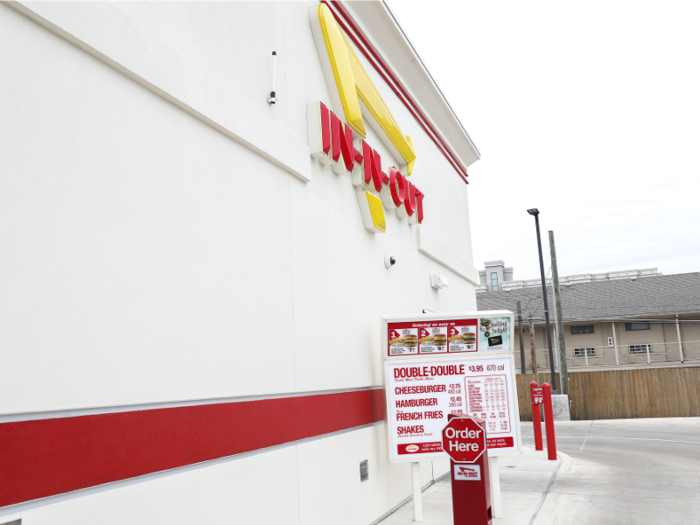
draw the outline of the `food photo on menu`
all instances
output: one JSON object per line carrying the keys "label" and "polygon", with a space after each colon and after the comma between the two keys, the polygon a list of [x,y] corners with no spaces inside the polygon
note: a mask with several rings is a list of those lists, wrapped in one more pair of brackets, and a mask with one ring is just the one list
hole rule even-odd
{"label": "food photo on menu", "polygon": [[418,343],[417,330],[410,328],[394,328],[389,331],[389,355],[395,356],[398,355],[409,355],[418,353]]}
{"label": "food photo on menu", "polygon": [[472,320],[462,320],[452,323],[447,333],[448,353],[465,352],[474,352],[477,350],[476,341],[476,319]]}
{"label": "food photo on menu", "polygon": [[419,341],[420,345],[420,354],[437,353],[443,353],[447,352],[447,340],[446,327],[432,327],[430,328],[421,328],[420,333],[421,337]]}
{"label": "food photo on menu", "polygon": [[413,350],[417,347],[417,336],[412,334],[407,334],[409,335],[404,336],[404,345],[407,349],[408,350],[412,351]]}

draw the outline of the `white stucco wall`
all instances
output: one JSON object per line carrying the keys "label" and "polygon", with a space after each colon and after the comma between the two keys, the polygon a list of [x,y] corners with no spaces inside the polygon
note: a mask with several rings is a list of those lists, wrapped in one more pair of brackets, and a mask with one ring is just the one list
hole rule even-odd
{"label": "white stucco wall", "polygon": [[[0,318],[0,415],[107,407],[376,386],[382,383],[379,355],[379,316],[434,311],[476,310],[474,284],[418,251],[417,229],[388,212],[387,234],[375,235],[365,231],[350,178],[341,177],[309,158],[306,134],[306,103],[330,100],[307,19],[310,3],[114,3],[26,3],[16,9],[0,4]],[[255,523],[368,523],[410,494],[408,466],[389,466],[382,455],[383,424],[328,438],[103,491],[23,512],[23,523],[188,523],[193,521]],[[400,125],[413,138],[419,158],[411,180],[426,194],[423,234],[437,253],[473,270],[466,185],[368,63],[366,67]],[[264,102],[270,88],[270,51],[279,52],[276,107]],[[358,485],[357,462],[370,457],[371,483]],[[437,292],[428,285],[431,272],[448,276],[450,288]],[[424,483],[447,468],[443,461],[436,469],[424,464]],[[388,271],[383,264],[384,255],[396,256],[397,265]],[[371,131],[368,141],[377,148],[382,144]],[[279,500],[270,506],[269,493]]]}

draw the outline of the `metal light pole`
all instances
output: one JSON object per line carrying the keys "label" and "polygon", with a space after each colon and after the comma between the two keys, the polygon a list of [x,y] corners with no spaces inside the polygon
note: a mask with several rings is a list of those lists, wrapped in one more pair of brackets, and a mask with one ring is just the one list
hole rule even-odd
{"label": "metal light pole", "polygon": [[558,393],[554,364],[551,337],[546,285],[540,233],[539,222],[538,217],[539,213],[538,209],[534,208],[532,209],[528,209],[527,212],[535,217],[537,237],[542,286],[546,329],[550,365],[551,377],[551,384],[553,393]]}

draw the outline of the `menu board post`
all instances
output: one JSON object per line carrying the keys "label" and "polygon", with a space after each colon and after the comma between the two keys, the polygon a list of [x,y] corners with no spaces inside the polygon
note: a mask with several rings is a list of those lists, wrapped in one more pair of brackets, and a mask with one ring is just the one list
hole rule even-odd
{"label": "menu board post", "polygon": [[412,462],[411,465],[412,487],[412,495],[413,505],[414,521],[418,522],[423,521],[422,494],[422,486],[420,474],[420,462]]}

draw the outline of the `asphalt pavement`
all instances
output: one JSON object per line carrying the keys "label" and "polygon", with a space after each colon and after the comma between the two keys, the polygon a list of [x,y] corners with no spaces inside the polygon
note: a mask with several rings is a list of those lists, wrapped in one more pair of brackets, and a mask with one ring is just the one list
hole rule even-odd
{"label": "asphalt pavement", "polygon": [[[657,418],[651,419],[605,420],[555,422],[558,460],[547,461],[546,451],[535,452],[531,421],[521,423],[524,454],[500,458],[499,465],[503,503],[503,517],[494,519],[492,525],[652,525],[657,524],[700,525],[700,418]],[[423,492],[424,525],[452,525],[450,480],[448,476]],[[407,525],[413,523],[412,502],[407,503],[379,525]]]}

